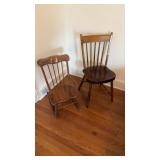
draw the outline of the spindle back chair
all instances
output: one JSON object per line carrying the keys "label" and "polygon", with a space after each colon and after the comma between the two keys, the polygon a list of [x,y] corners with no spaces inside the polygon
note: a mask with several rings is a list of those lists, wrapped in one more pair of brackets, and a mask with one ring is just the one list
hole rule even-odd
{"label": "spindle back chair", "polygon": [[69,73],[69,66],[68,62],[69,60],[69,56],[65,54],[63,55],[56,55],[48,57],[41,59],[38,60],[37,63],[40,67],[42,71],[48,90],[47,93],[49,100],[50,103],[53,109],[54,109],[55,115],[57,118],[58,110],[62,108],[63,108],[68,105],[72,103],[73,103],[77,106],[75,107],[79,106],[76,104],[78,103],[76,97],[77,99],[76,83],[71,77]]}
{"label": "spindle back chair", "polygon": [[80,35],[81,43],[82,54],[83,62],[83,67],[85,68],[89,67],[107,65],[109,53],[111,38],[111,37],[113,33],[109,34],[99,35],[93,35],[83,36],[82,34]]}
{"label": "spindle back chair", "polygon": [[79,91],[81,88],[81,87],[85,81],[89,82],[88,102],[89,103],[91,95],[92,84],[99,84],[103,85],[103,83],[111,82],[111,101],[113,101],[113,80],[114,80],[116,76],[114,72],[110,70],[107,66],[110,48],[111,40],[113,34],[112,32],[108,34],[98,35],[89,35],[83,36],[82,34],[80,35],[81,45],[82,54],[83,66],[83,71],[84,75],[81,82],[79,86]]}

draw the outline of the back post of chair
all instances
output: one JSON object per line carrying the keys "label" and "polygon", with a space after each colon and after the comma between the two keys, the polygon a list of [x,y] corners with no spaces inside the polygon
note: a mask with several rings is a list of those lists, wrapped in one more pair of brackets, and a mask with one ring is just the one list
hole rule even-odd
{"label": "back post of chair", "polygon": [[98,66],[107,66],[107,65],[109,54],[111,40],[113,33],[112,31],[111,33],[102,35],[91,35],[83,36],[82,34],[80,35],[81,45],[82,54],[83,64],[84,69],[89,67]]}

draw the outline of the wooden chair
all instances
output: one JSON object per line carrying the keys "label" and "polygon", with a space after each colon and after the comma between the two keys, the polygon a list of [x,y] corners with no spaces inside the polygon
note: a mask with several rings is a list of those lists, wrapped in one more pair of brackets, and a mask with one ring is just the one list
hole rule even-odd
{"label": "wooden chair", "polygon": [[78,88],[80,91],[81,87],[85,81],[89,83],[88,99],[87,108],[90,101],[91,95],[92,84],[99,84],[105,87],[102,83],[106,83],[110,82],[111,84],[111,101],[113,101],[113,79],[114,81],[116,76],[115,73],[108,68],[107,65],[109,54],[110,45],[111,41],[111,38],[113,34],[112,31],[110,34],[98,35],[91,35],[83,36],[82,34],[80,35],[81,45],[82,54],[83,62],[83,67],[84,67],[83,71],[84,75]]}
{"label": "wooden chair", "polygon": [[68,66],[69,56],[67,55],[54,55],[56,56],[51,56],[46,58],[40,59],[37,62],[40,67],[44,76],[45,81],[48,88],[48,92],[47,93],[49,100],[50,104],[52,107],[55,113],[55,115],[57,118],[58,110],[73,103],[78,107],[77,96],[77,90],[76,83],[71,77],[69,73],[69,64]]}

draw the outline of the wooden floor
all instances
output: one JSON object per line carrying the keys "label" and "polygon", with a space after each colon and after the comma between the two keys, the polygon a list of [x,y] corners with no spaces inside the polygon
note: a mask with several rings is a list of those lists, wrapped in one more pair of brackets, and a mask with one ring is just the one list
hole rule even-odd
{"label": "wooden floor", "polygon": [[[57,119],[55,118],[51,107],[49,104],[47,97],[44,98],[36,104],[36,131],[35,156],[57,156],[69,155],[71,156],[88,155],[95,156],[93,155],[105,156],[125,156],[125,97],[124,92],[114,89],[114,102],[112,103],[108,94],[104,93],[104,90],[100,86],[96,85],[93,88],[89,108],[86,108],[85,103],[85,97],[87,97],[88,85],[89,84],[85,83],[81,89],[79,98],[80,110],[79,110],[73,105],[61,110]],[[76,77],[73,78],[79,83],[80,79]]]}

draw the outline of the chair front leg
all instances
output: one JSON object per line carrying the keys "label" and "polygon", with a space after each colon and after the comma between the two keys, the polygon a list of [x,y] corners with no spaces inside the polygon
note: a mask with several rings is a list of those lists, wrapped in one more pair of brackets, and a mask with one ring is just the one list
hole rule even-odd
{"label": "chair front leg", "polygon": [[49,93],[47,91],[47,95],[49,100],[50,106],[51,106],[56,118],[57,118],[58,106],[57,105],[53,105],[51,101],[51,99]]}
{"label": "chair front leg", "polygon": [[88,94],[88,98],[87,109],[90,101],[91,95],[92,86],[92,83],[89,83],[89,89]]}
{"label": "chair front leg", "polygon": [[54,109],[55,118],[57,118],[58,114],[58,106],[56,105],[55,104]]}
{"label": "chair front leg", "polygon": [[77,109],[79,110],[80,109],[79,104],[77,100],[77,98],[72,98],[72,101]]}
{"label": "chair front leg", "polygon": [[84,75],[83,77],[78,88],[79,92],[81,88],[81,87],[83,84],[85,77]]}
{"label": "chair front leg", "polygon": [[113,102],[113,81],[111,81],[111,88],[110,86],[111,90],[111,102]]}

